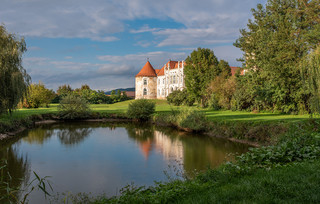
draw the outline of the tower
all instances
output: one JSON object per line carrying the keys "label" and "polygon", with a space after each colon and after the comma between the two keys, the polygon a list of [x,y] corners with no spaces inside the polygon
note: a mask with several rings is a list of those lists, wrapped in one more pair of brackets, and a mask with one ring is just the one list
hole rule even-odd
{"label": "tower", "polygon": [[157,97],[157,76],[156,72],[149,61],[146,62],[146,63],[140,71],[135,77],[135,92],[136,90],[135,98],[138,99],[143,99],[141,98],[148,99],[156,99]]}

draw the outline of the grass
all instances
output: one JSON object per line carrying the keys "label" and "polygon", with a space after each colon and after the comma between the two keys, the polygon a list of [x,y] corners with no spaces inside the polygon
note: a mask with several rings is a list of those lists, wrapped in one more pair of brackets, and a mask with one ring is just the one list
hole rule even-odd
{"label": "grass", "polygon": [[[292,122],[306,120],[309,118],[309,115],[292,115],[284,114],[262,113],[256,113],[237,111],[226,111],[222,110],[218,111],[214,111],[206,109],[201,109],[201,111],[204,111],[207,117],[211,121],[220,121],[233,122],[231,121],[248,122],[256,121],[263,122],[280,122],[278,121],[287,122]],[[133,101],[126,101],[113,104],[93,104],[89,106],[94,112],[107,113],[125,113],[129,104]],[[49,113],[53,113],[57,112],[57,108],[58,104],[50,104],[50,108],[25,109],[19,109],[14,112],[12,117],[16,119],[21,118],[27,117],[32,115],[36,115]],[[152,100],[156,102],[156,112],[161,113],[168,113],[173,110],[177,110],[182,109],[187,107],[183,106],[179,107],[170,105],[164,100]],[[7,115],[1,115],[0,122],[4,122],[9,121],[11,117]],[[192,108],[198,109],[197,107],[193,106]]]}
{"label": "grass", "polygon": [[290,166],[276,168],[269,170],[261,169],[251,174],[243,176],[223,177],[217,183],[213,183],[211,188],[199,191],[196,190],[192,193],[174,202],[177,203],[320,203],[320,169],[320,160],[312,162],[307,161],[302,163],[295,163]]}

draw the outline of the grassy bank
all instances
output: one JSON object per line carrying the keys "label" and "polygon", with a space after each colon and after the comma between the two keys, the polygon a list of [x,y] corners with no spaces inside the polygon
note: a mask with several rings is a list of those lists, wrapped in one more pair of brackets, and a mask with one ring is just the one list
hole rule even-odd
{"label": "grassy bank", "polygon": [[[280,135],[287,131],[288,127],[291,123],[308,121],[309,115],[291,115],[267,113],[255,113],[234,111],[214,111],[207,109],[200,109],[195,106],[191,107],[180,106],[180,107],[170,105],[164,100],[153,100],[156,104],[156,113],[154,118],[156,123],[164,123],[178,127],[176,119],[172,119],[172,116],[185,109],[192,109],[204,113],[206,120],[201,122],[205,129],[204,131],[213,136],[239,139],[261,144],[273,144],[275,139]],[[57,111],[57,104],[51,104],[49,108],[27,109],[19,109],[13,112],[12,116],[3,114],[0,118],[0,133],[15,131],[20,127],[31,127],[34,121],[49,119],[59,119],[56,117]],[[125,118],[128,105],[133,101],[126,101],[113,104],[94,104],[90,105],[92,112],[90,118]],[[189,122],[190,125],[185,128],[193,130],[199,125],[198,121]],[[164,121],[161,117],[166,119]]]}

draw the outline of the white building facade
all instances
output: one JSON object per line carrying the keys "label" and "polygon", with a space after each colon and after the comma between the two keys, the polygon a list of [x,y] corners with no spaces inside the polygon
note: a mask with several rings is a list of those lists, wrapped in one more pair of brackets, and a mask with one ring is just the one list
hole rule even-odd
{"label": "white building facade", "polygon": [[[171,60],[165,64],[161,69],[154,69],[148,61],[146,64],[136,76],[136,99],[142,98],[146,98],[150,99],[154,98],[160,99],[164,99],[171,93],[176,90],[182,90],[185,88],[184,75],[184,71],[185,61],[171,61]],[[144,77],[156,77],[156,83],[149,83],[145,85],[148,87],[143,87],[145,89],[152,90],[156,89],[156,95],[148,95],[148,92],[141,90],[142,86],[139,86],[140,82],[141,75]],[[146,73],[150,73],[150,76],[146,76],[145,72]],[[149,67],[147,72],[146,67]],[[155,72],[156,76],[153,76]]]}

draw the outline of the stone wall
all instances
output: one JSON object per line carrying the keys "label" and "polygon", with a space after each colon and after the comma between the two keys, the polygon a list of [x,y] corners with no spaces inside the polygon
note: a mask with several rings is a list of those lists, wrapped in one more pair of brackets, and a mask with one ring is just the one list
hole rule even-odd
{"label": "stone wall", "polygon": [[[136,94],[135,98],[138,99],[156,99],[157,97],[157,77],[136,77],[135,80],[135,86]],[[147,91],[147,95],[143,95],[143,91],[146,87]],[[147,85],[144,85],[144,79],[147,79]]]}

